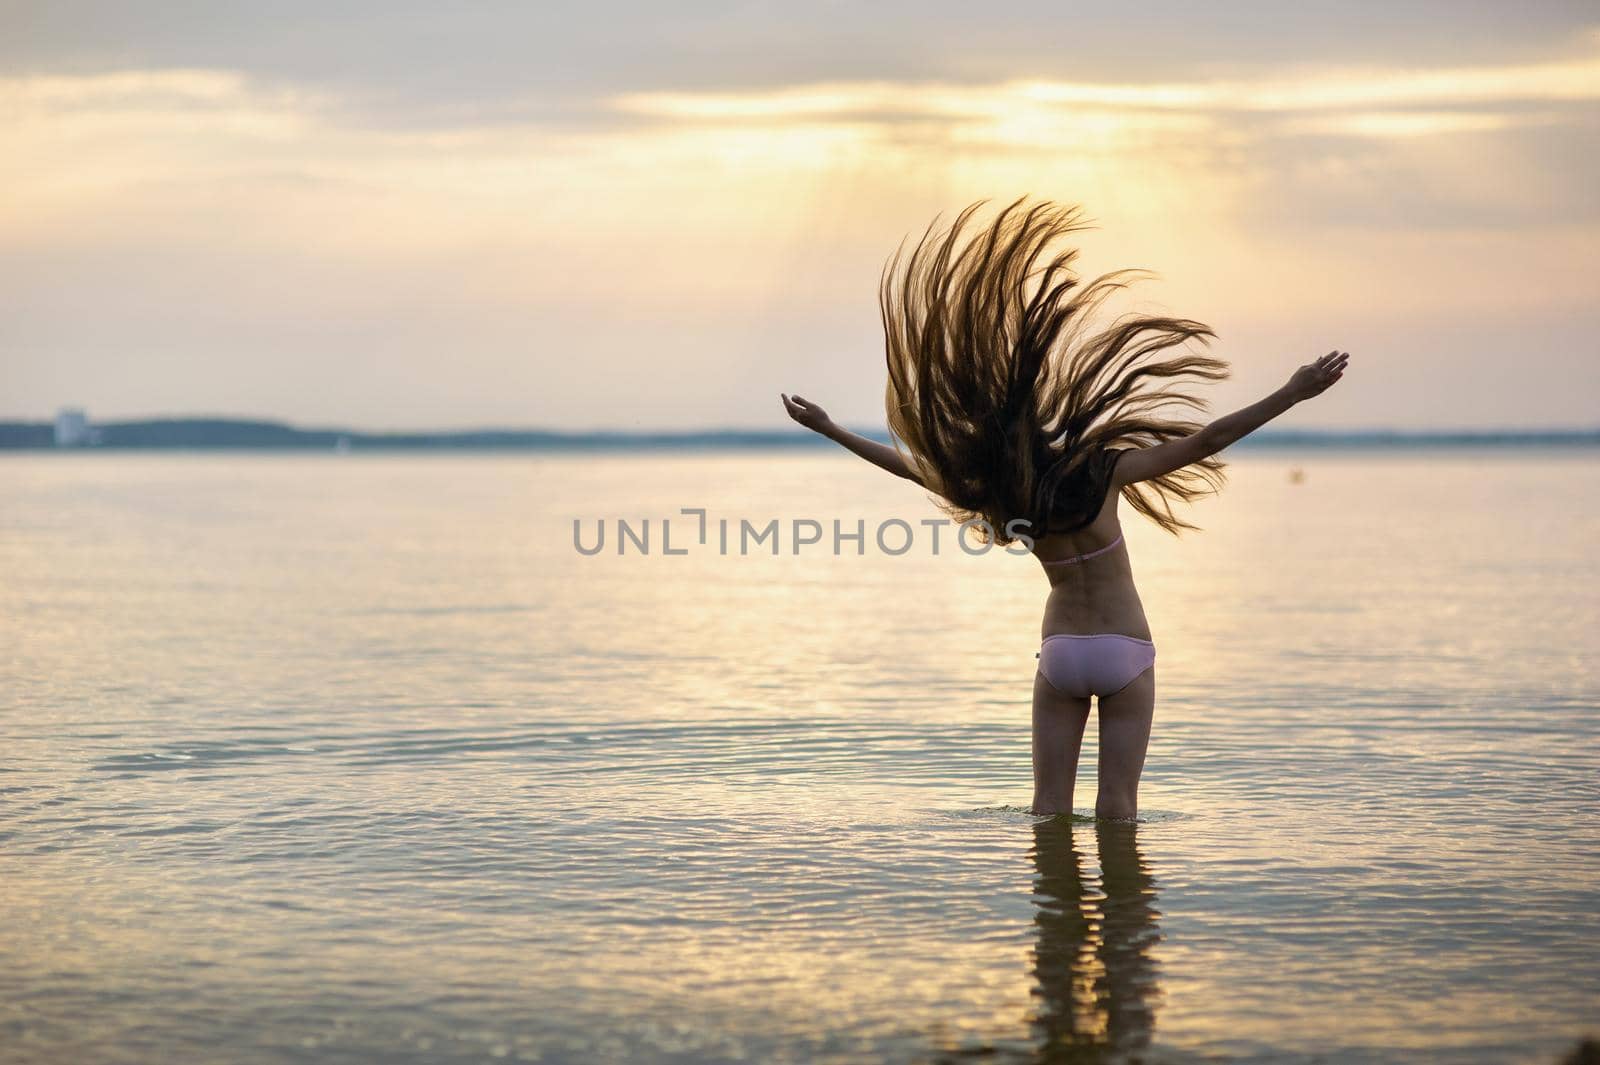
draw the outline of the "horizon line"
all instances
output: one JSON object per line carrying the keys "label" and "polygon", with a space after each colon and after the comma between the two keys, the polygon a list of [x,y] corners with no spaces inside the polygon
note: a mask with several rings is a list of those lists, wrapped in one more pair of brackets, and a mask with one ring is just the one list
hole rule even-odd
{"label": "horizon line", "polygon": [[[362,428],[261,415],[210,413],[143,415],[96,420],[88,417],[84,407],[62,407],[56,417],[42,419],[0,417],[0,429],[53,428],[59,416],[73,411],[83,415],[89,427],[102,428],[165,425],[200,425],[269,427],[305,434],[331,434],[356,438],[512,435],[571,438],[623,437],[794,436],[803,438],[811,432],[788,424],[758,426],[708,425],[689,427],[592,427],[572,428],[494,423],[416,428]],[[1409,427],[1384,424],[1338,427],[1331,426],[1279,427],[1265,426],[1251,434],[1305,436],[1568,436],[1600,433],[1600,422],[1590,425],[1466,425],[1423,427]],[[885,426],[842,425],[846,430],[881,439],[890,438]]]}
{"label": "horizon line", "polygon": [[[587,430],[488,428],[427,431],[365,431],[342,428],[303,428],[281,420],[200,417],[91,422],[80,408],[63,408],[53,422],[0,422],[0,450],[12,452],[229,450],[288,451],[457,451],[472,450],[578,452],[766,449],[777,450],[826,448],[829,439],[800,427]],[[1600,445],[1600,428],[1501,429],[1261,428],[1233,444],[1247,449],[1281,447],[1295,448],[1521,447],[1529,446],[1590,447]],[[853,430],[868,439],[899,448],[885,427]]]}

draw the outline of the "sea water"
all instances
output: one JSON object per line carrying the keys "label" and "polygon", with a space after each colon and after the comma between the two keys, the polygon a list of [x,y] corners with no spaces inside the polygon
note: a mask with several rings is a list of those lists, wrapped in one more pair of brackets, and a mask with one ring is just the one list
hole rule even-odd
{"label": "sea water", "polygon": [[[1174,538],[1123,508],[1125,534],[1158,652],[1155,722],[1136,825],[1030,816],[1029,703],[1046,579],[1031,558],[964,551],[921,490],[838,453],[11,454],[0,464],[0,1060],[51,1062],[934,1062],[943,1061],[1550,1062],[1600,1027],[1600,637],[1600,452],[1581,448],[1239,449],[1228,452],[1229,488],[1181,512],[1203,528]],[[1095,726],[1091,718],[1075,805],[1093,810]]]}

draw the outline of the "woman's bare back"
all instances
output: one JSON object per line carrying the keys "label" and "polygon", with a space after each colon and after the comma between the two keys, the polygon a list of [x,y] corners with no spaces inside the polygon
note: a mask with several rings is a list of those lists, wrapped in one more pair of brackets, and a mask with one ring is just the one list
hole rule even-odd
{"label": "woman's bare back", "polygon": [[[1118,514],[1119,493],[1114,482],[1096,518],[1087,526],[1071,533],[1053,534],[1034,541],[1034,553],[1044,565],[1051,588],[1045,606],[1040,638],[1060,633],[1075,634],[1115,633],[1148,640],[1152,635],[1135,585],[1126,542],[1119,542],[1111,551],[1102,550],[1123,537]],[[1104,552],[1071,564],[1066,560],[1096,551]]]}

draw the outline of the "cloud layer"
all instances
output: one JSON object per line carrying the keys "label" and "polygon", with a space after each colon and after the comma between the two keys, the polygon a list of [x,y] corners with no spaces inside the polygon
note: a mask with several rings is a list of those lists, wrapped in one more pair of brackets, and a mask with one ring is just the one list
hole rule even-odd
{"label": "cloud layer", "polygon": [[[347,70],[329,71],[327,51],[363,26],[303,11],[270,25],[129,30],[117,65],[118,6],[78,35],[36,11],[31,51],[11,37],[0,58],[0,356],[8,415],[37,417],[72,401],[104,416],[206,410],[389,427],[535,423],[566,426],[766,425],[779,388],[833,398],[836,416],[877,422],[882,371],[875,296],[879,267],[903,237],[974,200],[1032,196],[1084,203],[1101,228],[1084,236],[1086,270],[1152,266],[1163,276],[1140,297],[1215,325],[1238,374],[1216,400],[1247,402],[1299,363],[1335,346],[1357,352],[1358,366],[1316,425],[1556,425],[1589,423],[1596,381],[1594,281],[1600,268],[1600,36],[1582,24],[1546,26],[1547,40],[1483,33],[1445,57],[1417,37],[1418,63],[1330,38],[1320,53],[1284,63],[1262,44],[1271,22],[1233,32],[1214,69],[1152,60],[1116,76],[1051,70],[1038,39],[1005,62],[995,32],[934,62],[908,59],[954,25],[942,11],[882,60],[822,47],[836,27],[823,16],[791,28],[804,79],[755,78],[744,60],[709,58],[780,34],[798,16],[748,8],[720,23],[703,7],[677,23],[605,37],[598,24],[505,17],[501,29],[539,36],[530,54],[564,56],[552,70],[504,85],[500,50],[474,55],[485,16],[398,10],[380,37],[389,50],[351,51]],[[456,79],[414,115],[403,104],[440,69]],[[410,77],[401,43],[425,29],[436,37]]]}

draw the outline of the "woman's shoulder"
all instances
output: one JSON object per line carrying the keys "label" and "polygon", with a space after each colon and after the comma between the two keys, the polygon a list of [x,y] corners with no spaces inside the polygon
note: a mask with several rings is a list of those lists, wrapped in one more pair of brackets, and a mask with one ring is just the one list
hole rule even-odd
{"label": "woman's shoulder", "polygon": [[1113,498],[1124,484],[1118,478],[1118,462],[1125,456],[1140,449],[1132,446],[1104,447],[1100,453],[1099,458],[1104,479],[1108,489],[1107,494]]}

